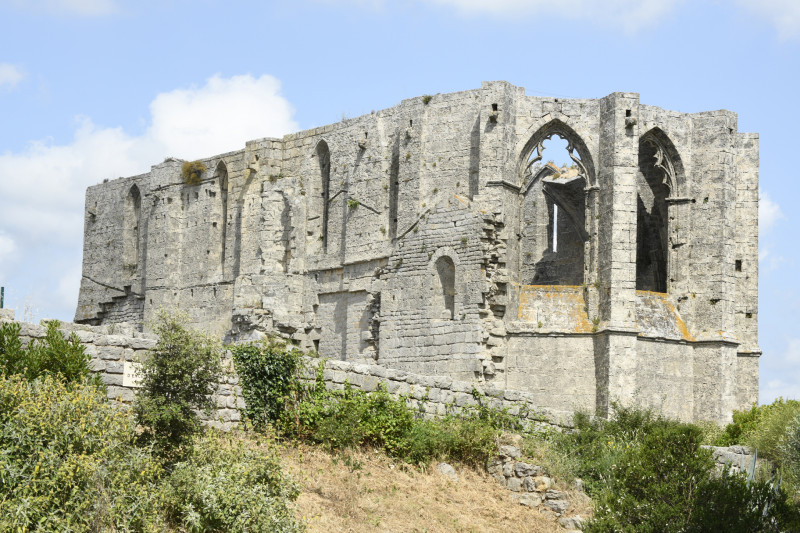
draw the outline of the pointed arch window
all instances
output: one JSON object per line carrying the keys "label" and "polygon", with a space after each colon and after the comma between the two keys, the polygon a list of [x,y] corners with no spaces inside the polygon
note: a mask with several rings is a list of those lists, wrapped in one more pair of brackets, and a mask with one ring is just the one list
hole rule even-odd
{"label": "pointed arch window", "polygon": [[674,233],[678,231],[678,227],[670,228],[669,220],[676,216],[677,205],[671,200],[676,200],[678,183],[682,173],[682,164],[673,145],[660,130],[655,129],[642,136],[639,145],[637,184],[637,241],[636,264],[636,289],[664,293],[668,292],[670,277],[670,263],[674,261],[670,252],[670,242],[681,240]]}
{"label": "pointed arch window", "polygon": [[456,295],[455,284],[455,265],[453,261],[449,256],[443,255],[438,258],[435,263],[435,270],[436,272],[434,280],[435,284],[434,291],[434,310],[440,318],[454,319],[455,313],[455,299]]}
{"label": "pointed arch window", "polygon": [[328,144],[323,140],[317,144],[316,154],[318,159],[319,165],[321,183],[322,209],[322,224],[321,231],[323,252],[327,252],[328,242],[328,227],[329,211],[330,189],[330,167],[331,163],[330,152]]}
{"label": "pointed arch window", "polygon": [[[593,165],[586,145],[572,129],[562,122],[555,120],[541,128],[531,137],[523,151],[520,167],[523,193],[521,238],[521,271],[524,283],[538,285],[579,285],[585,282],[587,267],[592,265],[593,256],[590,236],[594,234],[596,204]],[[547,147],[548,157],[561,158],[558,162],[541,163]]]}
{"label": "pointed arch window", "polygon": [[129,274],[134,275],[139,269],[139,258],[141,215],[141,195],[138,187],[134,184],[129,190],[125,200],[123,217],[124,221],[123,226],[123,265],[125,269]]}

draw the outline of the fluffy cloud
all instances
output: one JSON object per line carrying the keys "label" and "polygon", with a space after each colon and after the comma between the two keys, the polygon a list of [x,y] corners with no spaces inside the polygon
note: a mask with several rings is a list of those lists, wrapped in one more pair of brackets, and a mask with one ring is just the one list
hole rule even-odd
{"label": "fluffy cloud", "polygon": [[0,232],[0,279],[4,278],[6,274],[4,271],[12,261],[14,252],[16,251],[16,245],[13,239],[6,235]]}
{"label": "fluffy cloud", "polygon": [[[144,172],[167,156],[191,159],[243,148],[246,140],[268,136],[281,136],[297,129],[291,105],[280,93],[280,82],[271,76],[254,77],[246,75],[229,78],[214,76],[201,86],[159,94],[150,105],[151,122],[145,133],[139,136],[128,135],[122,128],[99,128],[88,117],[78,117],[72,142],[60,146],[46,140],[32,142],[21,152],[0,154],[0,197],[4,199],[0,217],[0,262],[4,269],[3,277],[15,277],[19,285],[39,285],[31,280],[33,268],[40,268],[44,258],[64,274],[53,290],[57,300],[68,301],[74,310],[80,273],[85,188],[103,180]],[[16,268],[6,260],[11,254],[18,259]],[[47,303],[37,302],[38,307],[45,307]],[[46,307],[44,313],[54,316]],[[40,271],[43,277],[51,275]]]}
{"label": "fluffy cloud", "polygon": [[785,218],[780,206],[764,191],[759,188],[759,232],[762,237],[759,246],[759,252],[758,257],[762,273],[766,273],[776,269],[783,263],[785,259],[782,255],[776,255],[772,253],[773,243],[765,238],[773,226],[779,221]]}
{"label": "fluffy cloud", "polygon": [[800,38],[800,3],[796,0],[736,0],[738,4],[754,14],[769,21],[777,30],[780,37],[785,39],[796,38]]}
{"label": "fluffy cloud", "polygon": [[109,15],[115,13],[119,10],[116,0],[10,0],[10,3],[19,8],[38,13],[42,13],[59,15],[64,14],[70,14],[82,16],[100,16]]}
{"label": "fluffy cloud", "polygon": [[784,218],[782,211],[779,205],[774,201],[770,197],[765,191],[759,189],[759,229],[762,234],[768,231],[773,227],[775,223]]}
{"label": "fluffy cloud", "polygon": [[566,0],[555,2],[551,0],[494,0],[488,2],[484,0],[423,0],[429,2],[452,6],[466,14],[488,14],[500,16],[516,16],[535,14],[560,16],[565,18],[599,20],[621,26],[627,30],[634,31],[651,24],[674,9],[682,0]]}
{"label": "fluffy cloud", "polygon": [[800,382],[796,379],[787,379],[787,376],[800,376],[800,338],[788,338],[784,350],[778,354],[765,354],[761,361],[763,367],[761,371],[762,377],[762,384],[760,392],[760,403],[770,403],[778,397],[800,399]]}
{"label": "fluffy cloud", "polygon": [[17,66],[6,63],[0,63],[0,88],[4,87],[9,89],[15,87],[25,76],[23,72]]}
{"label": "fluffy cloud", "polygon": [[281,136],[298,128],[292,117],[294,110],[280,94],[280,82],[273,77],[265,76],[255,79],[250,76],[235,76],[229,79],[214,76],[200,89],[177,90],[159,95],[150,106],[153,119],[150,135],[153,141],[167,148],[170,155],[187,159],[192,159],[211,154],[243,148],[246,141],[260,137]]}

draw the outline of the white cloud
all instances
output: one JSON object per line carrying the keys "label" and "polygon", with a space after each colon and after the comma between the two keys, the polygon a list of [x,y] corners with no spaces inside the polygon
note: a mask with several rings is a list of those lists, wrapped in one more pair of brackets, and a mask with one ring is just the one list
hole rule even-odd
{"label": "white cloud", "polygon": [[797,0],[736,0],[738,4],[756,15],[767,20],[774,25],[780,37],[786,39],[800,37],[800,2]]}
{"label": "white cloud", "polygon": [[759,220],[759,230],[762,234],[770,230],[775,223],[784,218],[782,211],[779,205],[774,201],[770,197],[765,191],[759,189],[759,208],[758,212]]}
{"label": "white cloud", "polygon": [[452,6],[465,14],[487,14],[504,17],[516,17],[535,14],[545,16],[556,16],[573,19],[597,20],[623,27],[627,30],[634,31],[652,24],[675,8],[682,0],[565,0],[561,1],[543,0],[423,0],[423,1]]}
{"label": "white cloud", "polygon": [[113,14],[119,11],[118,5],[116,0],[10,0],[8,2],[22,9],[39,13],[59,15],[64,14],[70,14],[82,16],[101,16]]}
{"label": "white cloud", "polygon": [[[150,103],[151,125],[141,136],[131,136],[120,128],[100,128],[87,117],[79,117],[72,142],[60,146],[47,140],[31,142],[24,151],[0,154],[0,197],[4,200],[0,213],[0,264],[7,270],[3,274],[24,277],[37,253],[47,249],[47,256],[65,274],[58,283],[56,299],[71,300],[74,310],[80,273],[80,252],[82,245],[84,200],[86,188],[103,180],[144,172],[167,156],[191,159],[243,148],[246,140],[268,136],[281,136],[299,128],[292,119],[293,109],[281,94],[279,81],[270,76],[255,77],[247,75],[228,78],[213,76],[202,86],[160,94]],[[7,265],[6,256],[13,253],[18,259],[18,269]]]}
{"label": "white cloud", "polygon": [[81,279],[81,265],[77,263],[66,270],[58,281],[58,287],[56,293],[58,299],[61,306],[72,309],[76,304],[79,292]]}
{"label": "white cloud", "polygon": [[16,245],[13,239],[6,235],[0,232],[0,279],[4,279],[6,276],[4,269],[8,267],[16,250]]}
{"label": "white cloud", "polygon": [[18,83],[24,79],[25,75],[23,71],[18,67],[14,65],[6,63],[0,63],[0,88],[5,87],[9,89],[15,87]]}
{"label": "white cloud", "polygon": [[159,95],[150,105],[153,122],[150,133],[153,140],[167,148],[170,155],[190,159],[231,150],[243,148],[245,141],[260,137],[279,136],[298,128],[292,117],[294,110],[280,94],[280,82],[271,76],[263,76],[257,79],[250,76],[236,76],[226,79],[214,75],[201,89],[177,90]]}
{"label": "white cloud", "polygon": [[800,338],[788,338],[784,350],[777,354],[764,353],[761,360],[762,372],[762,386],[760,392],[760,403],[770,403],[778,397],[800,399]]}

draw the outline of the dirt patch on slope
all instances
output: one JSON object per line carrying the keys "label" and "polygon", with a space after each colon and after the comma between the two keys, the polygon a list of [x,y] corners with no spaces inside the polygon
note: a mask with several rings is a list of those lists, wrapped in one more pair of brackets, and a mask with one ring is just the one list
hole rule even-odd
{"label": "dirt patch on slope", "polygon": [[501,486],[487,474],[456,465],[457,483],[438,472],[435,467],[420,471],[395,462],[378,452],[354,451],[330,454],[318,448],[301,445],[285,447],[281,454],[286,469],[303,489],[296,503],[297,512],[307,525],[310,532],[372,532],[376,531],[399,532],[501,532],[562,533],[566,532],[554,519],[513,501],[511,492]]}

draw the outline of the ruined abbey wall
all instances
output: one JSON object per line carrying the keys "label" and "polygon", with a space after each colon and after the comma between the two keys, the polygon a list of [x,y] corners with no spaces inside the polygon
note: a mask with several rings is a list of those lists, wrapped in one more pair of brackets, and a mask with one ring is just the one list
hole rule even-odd
{"label": "ruined abbey wall", "polygon": [[[502,82],[488,82],[476,90],[414,98],[392,108],[281,138],[249,141],[243,150],[206,158],[200,184],[187,186],[181,176],[182,160],[168,159],[142,175],[105,182],[87,190],[83,278],[75,322],[98,324],[129,322],[143,328],[160,307],[179,307],[190,314],[195,324],[236,341],[276,332],[325,357],[477,383],[530,394],[541,407],[564,413],[580,408],[604,414],[611,400],[637,401],[684,420],[727,420],[732,410],[758,400],[757,272],[758,136],[738,132],[736,113],[721,111],[686,114],[641,104],[636,93],[615,93],[600,99],[569,100],[525,95],[524,89]],[[557,136],[567,140],[573,163],[568,169],[552,166],[542,143]]]}

